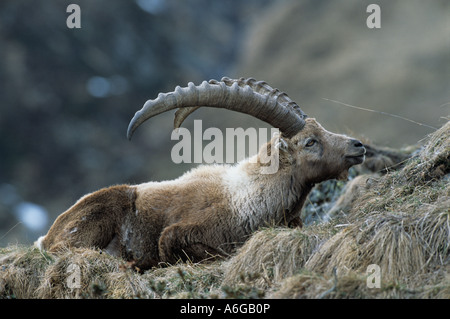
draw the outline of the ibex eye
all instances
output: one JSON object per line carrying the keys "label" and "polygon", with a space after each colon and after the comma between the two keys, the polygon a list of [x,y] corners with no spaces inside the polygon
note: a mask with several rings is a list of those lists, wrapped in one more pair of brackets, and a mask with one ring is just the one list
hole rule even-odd
{"label": "ibex eye", "polygon": [[316,141],[312,139],[308,141],[305,146],[308,147],[309,147],[313,146],[316,142]]}

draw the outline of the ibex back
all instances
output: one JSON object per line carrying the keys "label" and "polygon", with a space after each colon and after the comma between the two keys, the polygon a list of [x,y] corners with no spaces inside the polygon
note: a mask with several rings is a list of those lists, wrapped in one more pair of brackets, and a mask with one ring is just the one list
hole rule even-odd
{"label": "ibex back", "polygon": [[[306,198],[315,183],[334,178],[346,178],[349,168],[364,161],[365,148],[358,140],[326,131],[318,122],[306,116],[296,103],[286,95],[262,82],[251,79],[232,80],[224,77],[220,82],[212,80],[195,87],[191,82],[187,88],[177,87],[174,92],[159,95],[157,99],[147,101],[130,122],[128,133],[129,139],[140,124],[152,116],[177,108],[175,115],[175,128],[179,127],[186,117],[200,106],[225,108],[252,115],[280,129],[281,136],[275,137],[261,148],[254,158],[244,160],[234,165],[216,165],[200,166],[172,181],[152,182],[136,185],[112,186],[84,196],[73,206],[58,217],[46,235],[40,238],[36,243],[40,248],[55,252],[65,247],[96,247],[132,262],[142,270],[163,263],[174,263],[180,260],[202,261],[213,256],[227,256],[246,240],[250,234],[264,226],[301,224],[300,213]],[[262,169],[270,162],[267,157],[274,158],[279,161],[278,170],[272,174],[261,174]]]}

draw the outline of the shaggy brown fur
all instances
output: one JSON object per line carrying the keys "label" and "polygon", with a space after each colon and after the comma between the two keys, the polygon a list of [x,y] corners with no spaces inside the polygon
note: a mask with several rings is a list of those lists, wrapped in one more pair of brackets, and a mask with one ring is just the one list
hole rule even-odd
{"label": "shaggy brown fur", "polygon": [[[67,211],[58,217],[46,236],[39,238],[37,246],[54,252],[64,247],[97,247],[134,262],[138,268],[147,269],[161,262],[174,263],[180,259],[198,262],[216,255],[226,256],[262,226],[298,224],[300,212],[307,196],[314,184],[328,179],[346,177],[349,167],[363,162],[365,149],[359,141],[327,131],[313,119],[307,119],[304,129],[291,138],[275,138],[261,149],[255,161],[246,160],[234,166],[201,166],[175,180],[158,183],[152,182],[134,186],[113,186],[85,196]],[[277,157],[280,163],[278,172],[272,174],[260,174],[262,156]],[[261,151],[268,147],[272,152]]]}

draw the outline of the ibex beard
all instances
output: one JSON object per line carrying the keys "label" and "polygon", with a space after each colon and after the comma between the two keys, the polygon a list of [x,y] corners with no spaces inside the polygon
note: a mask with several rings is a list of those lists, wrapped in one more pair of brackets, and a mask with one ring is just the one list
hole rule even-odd
{"label": "ibex beard", "polygon": [[[357,140],[327,131],[314,119],[308,118],[285,94],[271,88],[264,82],[247,79],[231,80],[224,77],[221,82],[212,80],[197,87],[190,84],[188,89],[177,88],[171,97],[173,108],[165,100],[167,95],[161,95],[155,100],[149,100],[130,122],[129,138],[138,125],[150,117],[174,108],[187,111],[176,113],[175,126],[179,125],[199,105],[229,108],[243,112],[239,105],[245,103],[247,114],[255,115],[280,128],[281,134],[262,146],[257,155],[233,165],[215,165],[199,166],[173,181],[151,182],[138,185],[128,185],[112,186],[84,196],[78,202],[57,218],[47,234],[35,242],[40,248],[55,252],[66,247],[97,247],[131,262],[137,267],[143,270],[162,264],[173,264],[180,260],[198,262],[216,257],[229,255],[260,227],[282,225],[294,226],[301,225],[300,213],[307,196],[316,183],[333,178],[346,178],[349,168],[364,161],[365,147]],[[261,174],[261,170],[274,158],[279,162],[278,169],[272,174]],[[229,87],[235,99],[226,99],[213,94],[224,94]],[[222,101],[221,106],[214,104],[216,100]],[[277,112],[286,112],[283,119]],[[233,106],[226,104],[224,100],[233,102]],[[248,111],[253,105],[257,105],[256,109]],[[263,117],[268,112],[272,117]],[[217,86],[222,89],[214,93]],[[202,94],[202,90],[208,90],[207,94]]]}

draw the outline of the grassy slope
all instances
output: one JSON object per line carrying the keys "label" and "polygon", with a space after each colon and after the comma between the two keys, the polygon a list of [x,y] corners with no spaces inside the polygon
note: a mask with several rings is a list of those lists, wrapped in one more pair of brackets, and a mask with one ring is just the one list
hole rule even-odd
{"label": "grassy slope", "polygon": [[[0,297],[7,298],[247,298],[450,298],[450,182],[450,122],[431,135],[418,154],[409,160],[401,170],[388,173],[381,177],[373,176],[370,183],[364,183],[350,204],[347,214],[340,214],[329,222],[311,223],[301,229],[267,228],[255,233],[231,259],[205,264],[179,264],[163,268],[153,269],[141,274],[129,269],[124,261],[112,257],[97,250],[83,249],[73,249],[57,256],[43,253],[32,247],[10,246],[0,249]],[[367,267],[372,263],[381,267],[381,288],[367,288]],[[75,270],[80,272],[80,288],[68,288]]]}

